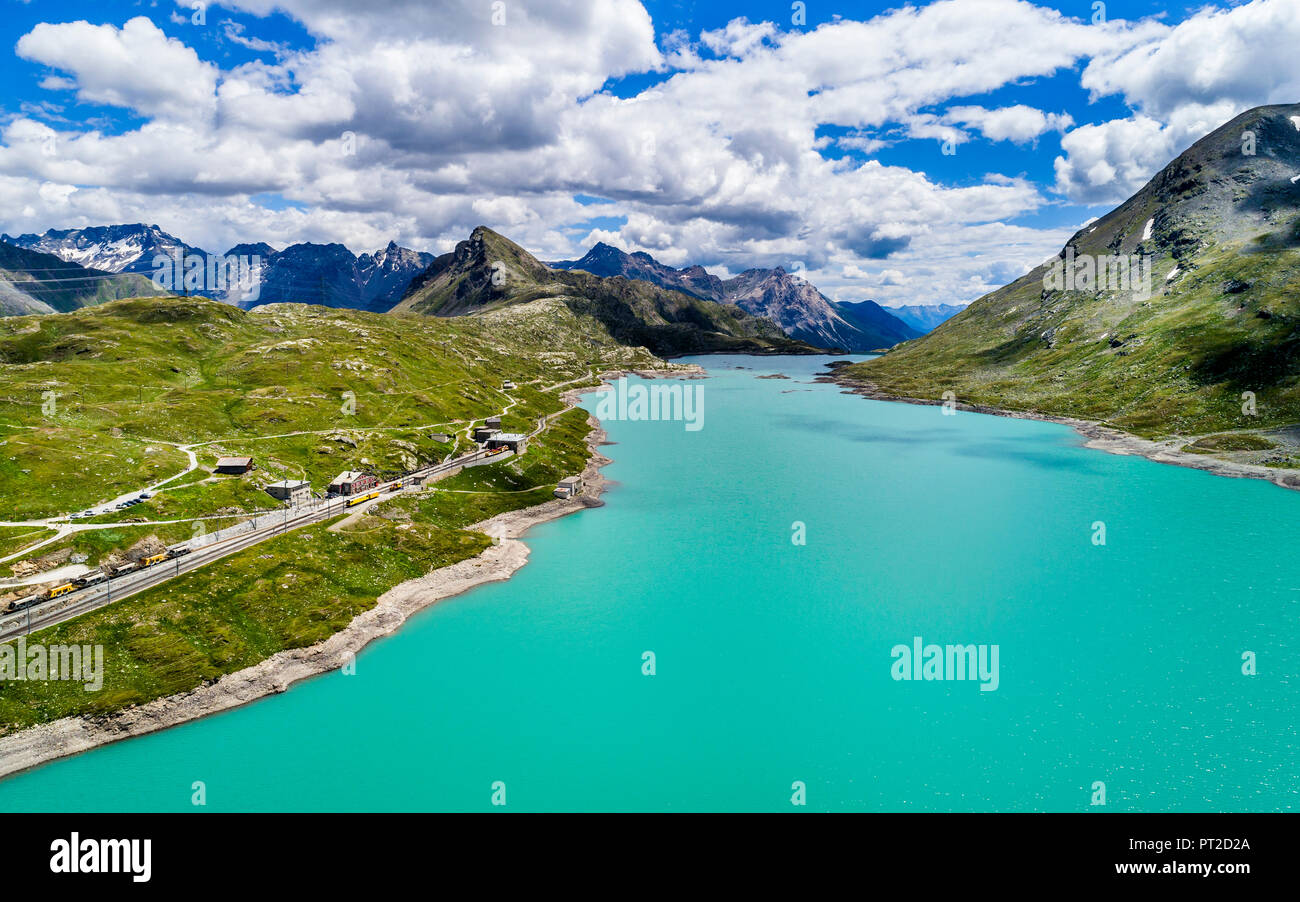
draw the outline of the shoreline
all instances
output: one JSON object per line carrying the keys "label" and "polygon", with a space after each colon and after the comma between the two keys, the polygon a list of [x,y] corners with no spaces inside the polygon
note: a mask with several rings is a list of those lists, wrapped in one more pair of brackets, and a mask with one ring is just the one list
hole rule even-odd
{"label": "shoreline", "polygon": [[[496,542],[478,555],[393,586],[379,596],[374,607],[356,616],[347,626],[315,645],[278,652],[262,661],[184,693],[165,696],[104,717],[69,716],[0,738],[0,779],[64,758],[121,740],[152,733],[236,708],[287,690],[293,683],[342,668],[373,641],[396,632],[411,616],[432,605],[487,583],[507,580],[526,564],[531,551],[520,539],[532,527],[583,510],[601,507],[609,483],[600,471],[613,461],[598,449],[609,441],[606,431],[593,415],[586,420],[593,429],[585,439],[590,455],[583,470],[584,494],[570,499],[553,499],[531,507],[508,511],[463,528],[491,535]],[[619,376],[705,378],[702,367],[691,370],[612,370],[599,374],[601,381]],[[596,387],[569,389],[560,396],[565,406],[575,405],[582,393],[600,390]]]}
{"label": "shoreline", "polygon": [[[1085,439],[1083,447],[1123,456],[1139,456],[1155,462],[1204,471],[1221,477],[1255,479],[1269,482],[1284,489],[1300,490],[1300,471],[1275,469],[1258,465],[1233,462],[1206,455],[1185,452],[1172,447],[1167,443],[1146,439],[1094,421],[1027,411],[1019,411],[957,401],[954,406],[959,410],[1003,417],[1048,422],[1069,426]],[[833,383],[844,389],[846,394],[855,394],[869,399],[926,406],[942,406],[942,401],[895,395],[883,391],[871,383],[848,379],[832,370],[826,374],[816,377],[814,381]]]}

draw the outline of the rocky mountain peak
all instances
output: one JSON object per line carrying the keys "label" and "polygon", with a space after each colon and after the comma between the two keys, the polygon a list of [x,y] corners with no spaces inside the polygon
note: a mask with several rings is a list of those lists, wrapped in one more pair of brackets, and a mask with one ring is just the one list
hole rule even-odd
{"label": "rocky mountain peak", "polygon": [[600,241],[578,261],[562,261],[552,264],[556,269],[585,271],[600,276],[619,276],[648,282],[704,299],[733,304],[746,312],[775,322],[792,337],[820,347],[835,347],[858,351],[886,347],[920,334],[882,310],[874,317],[849,321],[810,283],[778,266],[772,269],[752,268],[725,282],[698,264],[680,270],[663,264],[642,250],[629,254]]}
{"label": "rocky mountain peak", "polygon": [[135,223],[72,229],[51,229],[40,235],[25,234],[7,240],[16,246],[51,254],[65,261],[112,273],[130,272],[139,273],[153,273],[153,259],[159,255],[172,256],[178,254],[206,254],[203,250],[190,246],[164,231],[156,224]]}

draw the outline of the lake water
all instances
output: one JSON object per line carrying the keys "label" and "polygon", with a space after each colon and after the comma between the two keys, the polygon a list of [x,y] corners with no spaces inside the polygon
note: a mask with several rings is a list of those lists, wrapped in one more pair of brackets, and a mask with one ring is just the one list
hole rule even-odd
{"label": "lake water", "polygon": [[[207,810],[492,810],[493,784],[503,782],[508,810],[790,810],[796,782],[804,786],[808,810],[1267,810],[1296,808],[1300,762],[1297,744],[1300,496],[1277,487],[1087,450],[1067,427],[862,399],[810,381],[827,359],[708,357],[702,427],[691,432],[680,422],[609,422],[608,505],[544,525],[527,535],[533,558],[514,578],[435,605],[359,655],[355,676],[332,672],[235,711],[70,758],[0,782],[2,810],[190,810],[193,782],[206,784]],[[895,680],[892,648],[922,642],[998,646],[998,688],[983,692],[978,680]],[[1106,808],[1090,806],[1097,781],[1105,783]],[[1245,652],[1255,653],[1257,675],[1242,674]],[[642,674],[646,651],[654,653],[655,675]]]}

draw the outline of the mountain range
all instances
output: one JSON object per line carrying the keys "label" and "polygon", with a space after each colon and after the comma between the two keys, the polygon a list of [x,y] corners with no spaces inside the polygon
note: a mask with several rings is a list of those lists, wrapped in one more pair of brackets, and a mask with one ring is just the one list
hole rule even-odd
{"label": "mountain range", "polygon": [[137,273],[152,276],[154,271],[153,260],[158,255],[174,257],[178,254],[203,254],[206,253],[161,230],[157,225],[131,224],[90,227],[64,230],[51,229],[43,234],[0,235],[0,242],[53,255],[67,262],[111,273]]}
{"label": "mountain range", "polygon": [[[258,257],[256,290],[250,292],[231,289],[198,290],[202,294],[249,308],[260,304],[291,301],[383,312],[398,302],[413,278],[432,262],[433,255],[402,248],[391,241],[387,247],[358,257],[341,244],[298,243],[279,252],[266,243],[236,245],[222,256]],[[205,250],[188,244],[155,226],[140,223],[67,230],[50,230],[40,235],[0,236],[0,243],[50,254],[66,262],[108,273],[134,273],[153,277],[155,258],[160,255],[175,259],[179,255],[211,256]]]}
{"label": "mountain range", "polygon": [[789,337],[778,324],[731,304],[714,301],[638,279],[548,267],[521,247],[482,225],[450,252],[438,257],[412,283],[393,313],[415,313],[445,317],[486,313],[506,307],[547,299],[558,300],[581,318],[585,318],[623,344],[644,346],[659,356],[712,352],[777,353],[813,353],[814,346]]}
{"label": "mountain range", "polygon": [[432,263],[434,255],[403,248],[391,241],[383,250],[356,256],[342,244],[299,243],[278,252],[266,245],[239,245],[229,251],[227,255],[257,256],[261,262],[258,270],[259,290],[255,300],[238,299],[239,305],[246,308],[268,303],[293,302],[316,304],[323,306],[385,312],[398,302],[413,279]]}
{"label": "mountain range", "polygon": [[[488,316],[509,307],[511,315],[494,319],[504,328],[554,328],[557,321],[583,325],[590,335],[602,334],[623,345],[643,347],[660,356],[713,352],[813,354],[818,349],[788,337],[776,323],[731,304],[706,300],[644,281],[551,269],[514,243],[485,227],[478,227],[451,252],[435,258],[390,244],[378,252],[357,257],[341,245],[298,244],[279,252],[265,244],[237,245],[224,255],[259,259],[255,274],[260,290],[250,298],[232,288],[219,300],[248,309],[270,304],[297,303],[384,313],[431,315],[441,317]],[[203,253],[153,227],[140,225],[23,236],[0,242],[0,309],[6,316],[66,312],[120,298],[165,295],[141,269],[152,271],[152,254]],[[123,268],[115,274],[8,242],[19,241],[58,249],[81,259]]]}
{"label": "mountain range", "polygon": [[[964,309],[966,305],[940,304],[931,305],[909,305],[887,308],[889,312],[921,333],[928,333],[944,322]],[[851,307],[854,305],[841,303],[841,307]]]}
{"label": "mountain range", "polygon": [[830,300],[807,281],[779,267],[772,269],[749,269],[726,281],[697,265],[679,270],[661,263],[645,252],[626,253],[601,241],[579,260],[551,262],[552,268],[570,271],[578,270],[605,277],[616,276],[644,281],[706,300],[735,305],[752,314],[775,322],[791,337],[819,347],[844,349],[853,352],[871,352],[920,336],[921,332],[872,301],[858,302],[850,311]]}
{"label": "mountain range", "polygon": [[845,376],[889,395],[935,400],[950,390],[961,400],[1006,409],[1100,420],[1148,437],[1282,426],[1300,421],[1300,239],[1300,104],[1258,107],[1240,115],[1187,148],[1117,209],[1080,229],[1057,254],[1021,278],[978,299],[929,334],[871,361],[842,368]]}
{"label": "mountain range", "polygon": [[[781,269],[750,269],[725,282],[698,265],[674,270],[642,252],[629,254],[599,242],[582,259],[546,265],[529,255],[534,277],[546,270],[583,271],[599,277],[618,276],[647,283],[701,300],[731,305],[777,324],[789,337],[820,347],[872,352],[923,333],[870,301],[842,307],[833,303],[808,282]],[[413,289],[413,282],[427,283],[435,257],[390,243],[382,250],[357,256],[341,244],[299,243],[279,251],[265,243],[241,244],[229,249],[224,256],[256,260],[251,281],[212,289],[191,287],[189,293],[204,294],[248,309],[266,303],[299,302],[380,312],[391,309]],[[64,261],[108,273],[132,273],[153,276],[156,256],[210,255],[153,225],[140,223],[0,236],[6,244],[57,256]],[[8,312],[46,312],[42,306],[16,301],[5,304]],[[440,315],[462,312],[453,302]]]}

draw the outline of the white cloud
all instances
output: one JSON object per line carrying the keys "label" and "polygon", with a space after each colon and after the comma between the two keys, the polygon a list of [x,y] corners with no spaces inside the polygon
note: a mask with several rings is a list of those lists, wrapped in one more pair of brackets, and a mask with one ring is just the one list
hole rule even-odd
{"label": "white cloud", "polygon": [[47,76],[40,81],[40,87],[44,89],[54,91],[75,90],[77,86],[77,82],[75,80],[58,76]]}
{"label": "white cloud", "polygon": [[872,137],[862,134],[850,134],[837,139],[834,143],[847,150],[856,150],[865,154],[871,154],[888,146],[888,142],[882,139]]}
{"label": "white cloud", "polygon": [[993,141],[1007,140],[1019,144],[1027,143],[1050,131],[1063,131],[1073,124],[1073,118],[1067,113],[1046,113],[1023,104],[995,109],[988,109],[981,106],[961,106],[948,108],[942,121],[974,127],[986,138]]}
{"label": "white cloud", "polygon": [[245,48],[259,52],[270,52],[279,55],[286,53],[288,48],[284,44],[265,40],[252,36],[247,36],[245,26],[232,20],[227,20],[222,23],[223,34],[226,40]]}
{"label": "white cloud", "polygon": [[1063,137],[1061,144],[1064,155],[1057,158],[1054,164],[1058,189],[1073,199],[1096,203],[1121,200],[1129,196],[1175,155],[1178,136],[1162,123],[1148,116],[1135,117],[1076,128]]}
{"label": "white cloud", "polygon": [[741,58],[751,54],[766,41],[773,39],[778,31],[771,22],[750,23],[745,17],[730,21],[723,29],[706,31],[701,34],[701,42],[714,52],[720,55]]}
{"label": "white cloud", "polygon": [[[548,259],[578,256],[594,239],[650,252],[672,266],[700,262],[721,273],[803,261],[809,279],[830,294],[869,292],[900,303],[967,299],[1058,249],[1069,232],[1002,225],[1046,204],[1039,186],[1016,175],[987,174],[952,186],[926,174],[931,146],[905,166],[821,156],[832,144],[871,155],[906,135],[1025,143],[1066,128],[1056,185],[1073,198],[1105,197],[1152,173],[1200,123],[1220,114],[1218,102],[1196,105],[1156,76],[1159,68],[1194,69],[1183,55],[1148,68],[1144,60],[1179,30],[1157,22],[1088,24],[1023,0],[949,0],[895,10],[865,22],[839,20],[800,32],[742,18],[699,36],[663,35],[661,53],[650,16],[636,0],[573,0],[505,5],[505,23],[493,25],[491,2],[463,0],[413,5],[402,0],[228,0],[223,6],[259,16],[278,10],[302,23],[318,41],[311,49],[287,50],[263,39],[254,22],[225,29],[227,39],[276,56],[223,71],[141,17],[118,28],[78,23],[38,26],[18,42],[21,55],[49,67],[45,89],[76,92],[79,100],[134,109],[147,123],[119,135],[72,125],[34,111],[6,121],[0,133],[0,195],[10,231],[144,219],[216,251],[240,241],[341,241],[356,250],[372,250],[391,238],[422,249],[444,251],[483,221]],[[990,109],[979,95],[1042,76],[1069,77],[1083,63],[1085,87],[1097,93],[1122,93],[1134,112],[1122,119],[1070,128],[1069,116],[1014,103]],[[671,76],[631,99],[601,92],[610,78],[669,68]],[[250,198],[275,193],[307,209],[266,210]],[[572,229],[593,216],[627,217],[618,229]],[[571,199],[578,192],[611,198],[614,204],[585,208]],[[1281,91],[1287,80],[1274,74],[1259,81]],[[849,133],[828,139],[826,125]]]}
{"label": "white cloud", "polygon": [[[165,34],[147,18],[140,16],[130,20],[120,29],[110,25],[93,25],[85,21],[60,24],[41,23],[19,39],[16,49],[18,56],[70,74],[77,87],[79,101],[128,108],[152,118],[181,121],[209,118],[215,110],[216,66],[201,61],[195,51]],[[56,86],[69,88],[68,79],[62,79]]]}
{"label": "white cloud", "polygon": [[1300,95],[1300,67],[1293,65],[1300,42],[1300,5],[1292,0],[1258,0],[1229,10],[1208,8],[1173,27],[1165,27],[1135,46],[1091,61],[1082,73],[1081,84],[1096,95],[1122,94],[1127,102],[1151,116],[1167,120],[1187,106],[1209,107],[1228,101],[1241,108],[1273,102],[1294,102]]}

